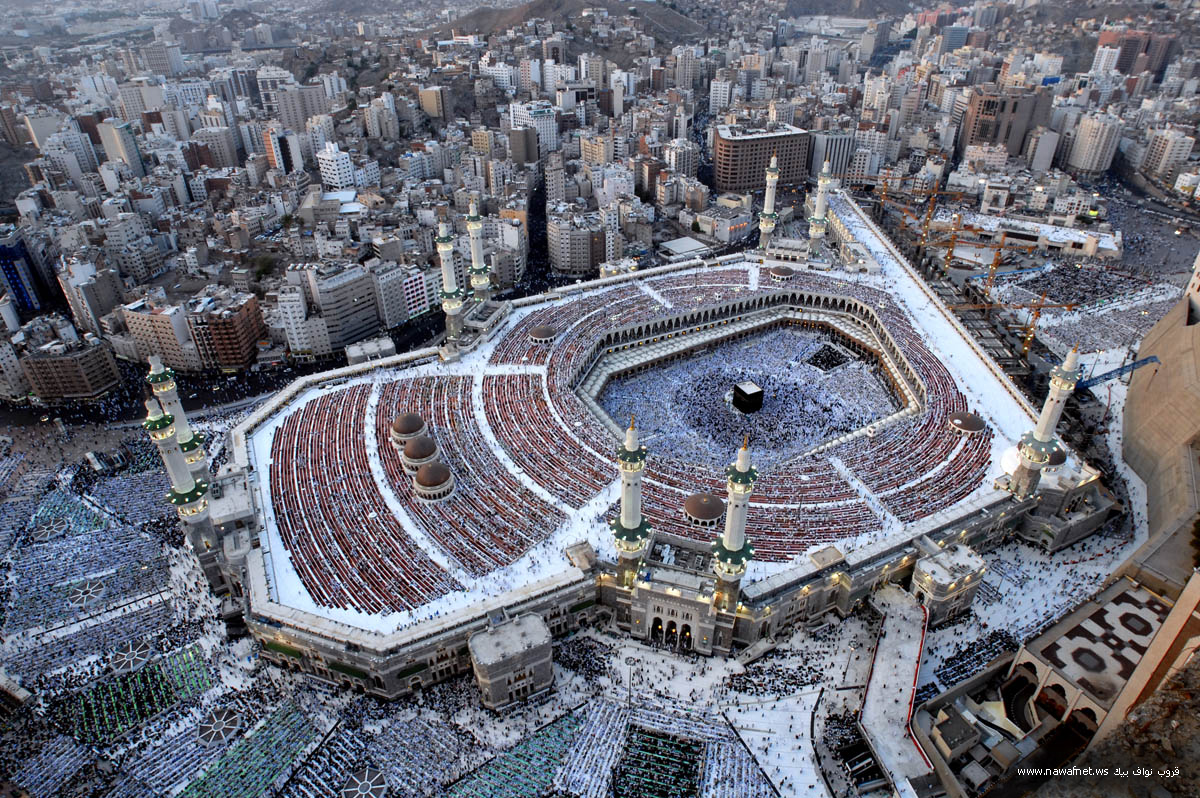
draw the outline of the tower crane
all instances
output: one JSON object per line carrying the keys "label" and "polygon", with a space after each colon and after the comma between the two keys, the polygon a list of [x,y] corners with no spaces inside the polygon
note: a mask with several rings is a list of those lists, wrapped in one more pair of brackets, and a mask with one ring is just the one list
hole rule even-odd
{"label": "tower crane", "polygon": [[968,226],[959,226],[960,217],[955,215],[955,227],[951,234],[950,238],[943,242],[931,242],[928,246],[948,249],[943,269],[948,269],[956,246],[961,242],[975,249],[991,249],[995,251],[989,270],[985,293],[990,294],[998,268],[1002,261],[1003,255],[1006,250],[1024,250],[1027,254],[1036,251],[1036,246],[1025,244],[1011,244],[1007,243],[1003,234],[999,242],[980,242],[974,241],[960,242],[958,237],[961,230],[974,231],[978,229]]}
{"label": "tower crane", "polygon": [[928,242],[931,222],[937,205],[937,197],[942,196],[949,196],[957,198],[961,198],[963,192],[959,191],[924,190],[912,192],[916,195],[927,196],[928,200],[921,228],[921,235],[917,247],[917,257],[918,263],[922,260]]}
{"label": "tower crane", "polygon": [[1061,308],[1069,311],[1077,307],[1076,303],[1046,303],[1046,293],[1043,293],[1040,300],[1036,302],[1018,303],[973,303],[955,304],[948,306],[953,310],[986,309],[1001,308],[1011,310],[1027,309],[1031,310],[1030,319],[1025,326],[1025,330],[1022,340],[1022,355],[1027,356],[1030,350],[1036,329],[1037,323],[1043,310],[1049,308]]}
{"label": "tower crane", "polygon": [[1122,376],[1151,363],[1160,364],[1161,362],[1157,356],[1150,355],[1086,379],[1077,384],[1076,391],[1081,391]]}

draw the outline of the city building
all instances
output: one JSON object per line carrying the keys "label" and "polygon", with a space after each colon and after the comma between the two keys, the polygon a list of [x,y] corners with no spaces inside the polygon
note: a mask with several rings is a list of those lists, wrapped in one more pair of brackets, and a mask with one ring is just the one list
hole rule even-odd
{"label": "city building", "polygon": [[[550,152],[560,148],[557,112],[554,105],[547,100],[538,100],[525,103],[515,103],[510,106],[511,124],[512,128],[528,128],[533,130],[537,138],[538,147],[537,151],[538,157],[544,157]],[[524,160],[532,160],[527,153]]]}
{"label": "city building", "polygon": [[549,213],[547,220],[547,234],[550,263],[556,271],[577,275],[587,275],[595,272],[601,263],[608,259],[606,255],[606,242],[608,233],[600,214],[571,211]]}
{"label": "city building", "polygon": [[1115,116],[1104,114],[1095,114],[1082,117],[1076,127],[1067,163],[1068,168],[1076,172],[1096,174],[1106,171],[1110,167],[1119,142],[1121,127],[1120,120]]}
{"label": "city building", "polygon": [[737,125],[719,125],[714,128],[713,149],[713,164],[715,184],[718,191],[749,191],[763,188],[765,172],[772,158],[777,158],[781,182],[785,185],[797,185],[807,178],[810,137],[807,131],[788,124],[771,124],[763,128],[749,128]]}
{"label": "city building", "polygon": [[188,328],[199,354],[201,363],[204,368],[232,371],[244,368],[254,362],[258,343],[264,337],[266,329],[257,299],[253,294],[234,291],[222,286],[209,286],[186,302]]}
{"label": "city building", "polygon": [[553,684],[551,633],[544,620],[538,614],[528,613],[510,620],[499,618],[486,628],[471,635],[467,640],[473,672],[482,697],[482,704],[489,709],[499,710],[549,690]]}
{"label": "city building", "polygon": [[110,118],[99,124],[97,128],[100,140],[108,160],[123,162],[131,171],[134,177],[142,177],[146,175],[145,167],[136,137],[128,121]]}
{"label": "city building", "polygon": [[20,365],[31,392],[42,402],[52,403],[68,400],[86,400],[98,398],[117,387],[121,378],[110,346],[91,332],[81,338],[70,323],[58,316],[42,316],[25,325],[14,339],[21,347]]}

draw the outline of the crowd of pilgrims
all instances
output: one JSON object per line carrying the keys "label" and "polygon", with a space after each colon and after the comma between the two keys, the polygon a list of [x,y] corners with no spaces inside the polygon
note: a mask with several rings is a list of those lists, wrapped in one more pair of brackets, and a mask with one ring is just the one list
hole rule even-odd
{"label": "crowd of pilgrims", "polygon": [[1055,349],[1064,351],[1077,344],[1084,353],[1134,345],[1179,300],[1180,288],[1176,285],[1158,282],[1150,276],[1125,272],[1120,265],[1105,260],[1084,259],[1077,261],[1056,263],[1039,273],[998,278],[996,297],[1015,303],[1038,302],[1044,293],[1047,303],[1072,304],[1072,308],[1048,309],[1039,320],[1039,336]]}
{"label": "crowd of pilgrims", "polygon": [[[779,328],[748,341],[731,341],[712,348],[698,363],[694,358],[681,359],[654,370],[611,381],[601,394],[600,402],[615,419],[635,415],[644,434],[655,439],[656,447],[686,461],[723,467],[729,459],[729,449],[748,434],[754,443],[756,461],[763,467],[795,456],[814,445],[854,431],[893,411],[897,407],[876,364],[852,358],[842,347],[833,347],[826,335],[809,331]],[[735,411],[729,399],[736,383],[751,381],[764,390],[762,409],[748,414]],[[688,413],[678,413],[678,407],[689,407]],[[669,395],[673,402],[660,401]]]}

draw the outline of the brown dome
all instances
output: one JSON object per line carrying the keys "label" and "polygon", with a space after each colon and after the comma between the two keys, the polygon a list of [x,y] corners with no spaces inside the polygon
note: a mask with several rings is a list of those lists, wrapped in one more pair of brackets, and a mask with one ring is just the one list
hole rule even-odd
{"label": "brown dome", "polygon": [[716,495],[709,493],[697,493],[690,496],[685,500],[684,507],[685,513],[690,517],[699,521],[714,521],[722,516],[724,509],[724,502]]}
{"label": "brown dome", "polygon": [[791,267],[784,265],[776,265],[770,269],[770,274],[774,277],[782,279],[786,279],[791,277],[795,274],[795,270]]}
{"label": "brown dome", "polygon": [[414,477],[417,484],[426,488],[439,488],[451,479],[451,473],[447,466],[440,462],[434,461],[423,465],[418,468]]}
{"label": "brown dome", "polygon": [[392,431],[399,435],[412,435],[421,431],[425,426],[425,422],[418,414],[412,413],[405,413],[396,418],[392,424]]}
{"label": "brown dome", "polygon": [[529,334],[530,338],[535,340],[544,341],[552,340],[557,335],[557,331],[554,327],[547,325],[538,325],[530,329]]}
{"label": "brown dome", "polygon": [[411,439],[404,444],[404,456],[411,460],[420,460],[433,456],[437,450],[436,442],[425,434]]}
{"label": "brown dome", "polygon": [[962,432],[973,433],[982,432],[985,428],[986,424],[982,418],[975,414],[967,412],[954,412],[949,417],[949,423],[952,428]]}
{"label": "brown dome", "polygon": [[1063,465],[1067,459],[1067,454],[1061,447],[1056,445],[1050,454],[1047,462],[1046,467],[1057,467]]}

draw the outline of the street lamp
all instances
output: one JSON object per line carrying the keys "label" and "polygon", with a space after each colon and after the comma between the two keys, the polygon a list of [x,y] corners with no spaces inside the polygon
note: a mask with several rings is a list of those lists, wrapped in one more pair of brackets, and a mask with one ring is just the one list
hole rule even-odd
{"label": "street lamp", "polygon": [[628,683],[627,704],[631,709],[632,703],[632,668],[637,659],[632,656],[627,656],[625,659],[625,663],[628,667]]}

